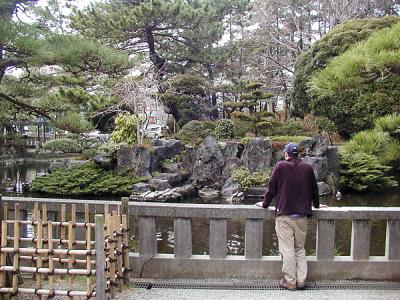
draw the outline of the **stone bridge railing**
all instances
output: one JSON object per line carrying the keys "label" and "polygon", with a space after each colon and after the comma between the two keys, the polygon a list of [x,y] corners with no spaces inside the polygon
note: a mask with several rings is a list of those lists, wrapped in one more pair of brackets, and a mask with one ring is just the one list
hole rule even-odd
{"label": "stone bridge railing", "polygon": [[[139,253],[131,253],[130,258],[134,277],[153,278],[229,278],[252,279],[279,278],[281,274],[281,258],[277,256],[262,256],[263,234],[263,222],[267,219],[274,220],[274,208],[268,210],[246,205],[175,204],[130,202],[128,207],[122,207],[121,210],[129,210],[130,222],[133,232],[138,232]],[[313,221],[317,223],[316,238],[316,255],[307,256],[309,270],[309,279],[355,279],[400,280],[400,207],[332,207],[324,209],[314,210]],[[120,202],[112,201],[22,198],[3,197],[3,202],[9,203],[10,209],[15,202],[19,202],[22,213],[32,209],[34,201],[47,205],[49,217],[56,218],[62,203],[76,203],[77,212],[83,212],[85,203],[89,204],[91,213],[104,213],[104,205],[108,204],[110,211],[116,209]],[[245,219],[245,248],[244,255],[227,255],[227,226],[230,219]],[[157,231],[156,222],[159,217],[170,218],[174,223],[174,254],[163,254],[157,252]],[[192,218],[205,218],[209,227],[209,255],[192,255],[192,241],[196,241],[196,236],[192,234]],[[335,256],[335,222],[343,219],[352,221],[350,256]],[[386,220],[386,243],[384,256],[370,256],[371,224],[375,220]]]}
{"label": "stone bridge railing", "polygon": [[[262,256],[263,230],[263,223],[265,219],[274,219],[274,210],[271,208],[267,210],[247,205],[218,205],[184,204],[130,203],[130,211],[138,217],[139,237],[139,252],[132,255],[135,276],[147,278],[237,278],[250,279],[279,278],[281,274],[281,260],[279,256]],[[314,210],[313,218],[317,221],[316,255],[307,257],[309,269],[309,279],[357,279],[400,280],[400,208],[351,207],[341,208],[334,208]],[[227,256],[227,224],[229,219],[245,219],[245,256]],[[174,254],[158,254],[157,249],[156,217],[165,217],[174,219]],[[205,218],[209,220],[209,255],[192,255],[192,240],[197,239],[192,233],[191,218]],[[340,219],[352,220],[351,251],[350,256],[335,256],[335,221]],[[387,220],[385,256],[370,256],[371,220]]]}

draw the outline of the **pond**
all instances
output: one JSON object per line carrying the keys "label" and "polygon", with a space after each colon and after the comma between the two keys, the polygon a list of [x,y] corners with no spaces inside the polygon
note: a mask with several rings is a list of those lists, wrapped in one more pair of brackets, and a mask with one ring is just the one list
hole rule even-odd
{"label": "pond", "polygon": [[[37,173],[43,173],[50,164],[49,162],[37,162],[7,166],[0,166],[1,183],[0,188],[0,193],[9,196],[14,196],[21,195],[23,183],[33,179]],[[331,197],[322,198],[321,202],[330,206],[395,206],[400,207],[400,190],[397,189],[389,193],[381,195],[372,195],[344,194],[342,199],[338,201]],[[244,244],[245,220],[230,220],[228,223],[228,255],[244,255]],[[198,218],[192,219],[193,243],[193,254],[208,254],[208,249],[209,225],[206,220]],[[174,241],[173,220],[165,218],[157,218],[158,249],[159,253],[173,253]],[[351,227],[351,220],[337,220],[336,225],[336,255],[350,255]],[[386,232],[386,221],[372,221],[371,237],[371,255],[376,256],[384,255],[385,240]],[[274,224],[272,220],[264,221],[263,246],[263,255],[276,255],[278,251],[276,234],[275,236]],[[310,219],[309,223],[306,250],[309,255],[315,253],[315,244],[316,224],[315,220]],[[185,199],[184,203],[204,203],[200,198],[192,198],[190,199]],[[247,200],[244,204],[253,205],[260,199]],[[223,204],[227,204],[221,199],[208,203]],[[39,197],[43,197],[43,195],[33,194],[24,194],[24,196]],[[120,198],[112,197],[104,197],[104,199],[117,200]],[[132,239],[137,242],[137,229]],[[133,228],[137,225],[134,219],[131,219]],[[100,197],[92,197],[96,199]]]}

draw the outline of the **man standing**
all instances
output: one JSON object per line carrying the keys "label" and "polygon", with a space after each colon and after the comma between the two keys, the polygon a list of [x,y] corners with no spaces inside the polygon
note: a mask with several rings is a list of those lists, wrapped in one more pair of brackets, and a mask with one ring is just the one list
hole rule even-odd
{"label": "man standing", "polygon": [[318,187],[316,179],[312,168],[309,164],[303,163],[299,157],[299,148],[297,144],[292,143],[288,143],[284,149],[285,160],[277,163],[272,173],[263,202],[259,202],[255,205],[265,208],[269,206],[274,197],[276,197],[276,221],[275,228],[278,239],[279,248],[283,261],[282,271],[285,277],[279,283],[281,287],[291,290],[303,289],[307,275],[307,263],[306,259],[305,246],[307,227],[307,217],[312,216],[312,211],[311,204],[316,208],[327,206],[319,204]]}

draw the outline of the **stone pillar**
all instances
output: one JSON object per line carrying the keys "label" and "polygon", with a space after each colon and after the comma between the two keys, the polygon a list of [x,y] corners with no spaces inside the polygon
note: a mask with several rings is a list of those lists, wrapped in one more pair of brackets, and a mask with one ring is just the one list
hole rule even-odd
{"label": "stone pillar", "polygon": [[370,247],[370,235],[371,225],[370,220],[364,220],[354,219],[352,222],[352,228],[351,251],[351,255],[354,260],[365,260],[369,259]]}
{"label": "stone pillar", "polygon": [[316,251],[316,255],[318,260],[333,260],[334,256],[335,236],[335,220],[329,220],[319,219],[317,225],[317,232]]}
{"label": "stone pillar", "polygon": [[245,259],[261,259],[262,255],[263,228],[263,219],[246,219],[245,232]]}
{"label": "stone pillar", "polygon": [[157,253],[157,237],[155,217],[139,217],[138,223],[139,229],[139,254],[142,256],[155,256]]}
{"label": "stone pillar", "polygon": [[209,243],[210,259],[225,259],[227,254],[227,219],[210,219],[210,232]]}
{"label": "stone pillar", "polygon": [[189,258],[192,254],[192,240],[191,219],[189,218],[175,218],[174,221],[174,253],[176,258]]}
{"label": "stone pillar", "polygon": [[399,260],[400,258],[400,220],[388,220],[387,222],[386,237],[386,241],[385,254],[387,259],[390,260]]}

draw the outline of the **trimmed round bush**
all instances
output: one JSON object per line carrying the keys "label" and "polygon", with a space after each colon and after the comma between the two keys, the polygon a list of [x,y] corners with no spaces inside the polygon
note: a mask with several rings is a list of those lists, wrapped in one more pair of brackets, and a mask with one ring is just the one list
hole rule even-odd
{"label": "trimmed round bush", "polygon": [[236,134],[235,126],[233,122],[231,120],[227,119],[223,119],[218,121],[215,129],[215,133],[217,138],[220,139],[227,139],[234,138]]}
{"label": "trimmed round bush", "polygon": [[59,138],[61,139],[57,139],[46,142],[43,146],[44,149],[47,150],[54,152],[59,151],[65,153],[76,153],[81,152],[81,148],[79,144],[74,140],[65,138]]}

